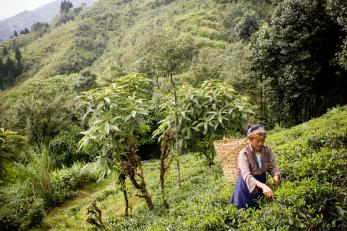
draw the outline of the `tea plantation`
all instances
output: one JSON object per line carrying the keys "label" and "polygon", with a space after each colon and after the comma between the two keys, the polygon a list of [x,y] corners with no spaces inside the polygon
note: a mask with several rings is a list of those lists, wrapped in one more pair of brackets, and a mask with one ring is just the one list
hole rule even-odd
{"label": "tea plantation", "polygon": [[275,195],[272,199],[263,199],[259,201],[260,209],[248,209],[239,211],[228,202],[234,186],[225,182],[220,167],[216,165],[211,167],[205,166],[202,160],[197,158],[198,154],[192,153],[180,157],[181,163],[182,186],[178,187],[176,183],[176,170],[172,167],[169,171],[166,179],[168,210],[162,206],[158,177],[159,171],[159,161],[153,160],[144,162],[144,169],[149,190],[152,194],[155,207],[151,212],[142,200],[135,196],[136,191],[128,181],[131,211],[128,217],[123,216],[124,204],[121,192],[114,185],[114,179],[109,178],[95,185],[86,186],[94,189],[90,193],[65,204],[61,207],[56,209],[44,219],[42,225],[33,230],[45,230],[49,228],[54,230],[101,229],[86,222],[87,217],[86,212],[91,201],[96,199],[96,205],[102,211],[101,220],[102,224],[106,230],[347,230],[347,197],[346,193],[347,171],[347,106],[333,109],[323,116],[300,125],[287,129],[281,129],[277,128],[268,134],[267,143],[276,153],[278,164],[283,176],[281,184],[277,186],[272,186],[271,179],[268,180],[274,191]]}

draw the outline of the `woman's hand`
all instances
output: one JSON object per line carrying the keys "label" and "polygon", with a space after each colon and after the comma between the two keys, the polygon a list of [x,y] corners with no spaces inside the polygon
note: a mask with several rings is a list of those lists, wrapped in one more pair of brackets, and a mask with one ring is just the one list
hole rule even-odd
{"label": "woman's hand", "polygon": [[273,177],[274,183],[276,186],[280,181],[280,176],[281,175],[277,174]]}
{"label": "woman's hand", "polygon": [[263,184],[261,188],[262,188],[263,192],[266,197],[272,197],[273,196],[273,192],[272,189],[265,184]]}
{"label": "woman's hand", "polygon": [[263,194],[267,197],[271,197],[273,196],[273,192],[272,189],[265,184],[260,182],[261,181],[257,181],[257,182],[256,186],[262,189],[263,190]]}

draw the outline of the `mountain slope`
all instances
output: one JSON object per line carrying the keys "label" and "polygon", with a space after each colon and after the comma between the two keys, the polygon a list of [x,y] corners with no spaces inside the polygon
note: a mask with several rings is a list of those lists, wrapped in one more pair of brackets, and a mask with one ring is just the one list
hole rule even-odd
{"label": "mountain slope", "polygon": [[[95,199],[102,212],[102,218],[107,230],[265,230],[271,230],[275,228],[281,230],[305,230],[309,228],[313,230],[345,230],[347,223],[345,214],[347,207],[345,192],[346,188],[347,140],[347,105],[332,110],[321,117],[291,128],[272,133],[267,137],[268,144],[276,153],[278,161],[278,166],[282,173],[282,183],[277,186],[272,185],[271,180],[267,181],[276,195],[273,199],[260,201],[260,208],[256,210],[249,209],[238,212],[235,207],[229,204],[229,198],[233,191],[233,186],[225,181],[219,166],[207,167],[191,153],[180,157],[181,161],[182,187],[178,187],[176,183],[176,171],[173,166],[169,170],[166,180],[166,193],[170,207],[166,210],[162,204],[159,186],[159,160],[144,161],[144,169],[147,183],[153,196],[156,207],[153,211],[149,211],[144,202],[139,200],[136,196],[136,190],[128,183],[128,187],[132,209],[129,217],[123,217],[124,205],[121,191],[113,188],[107,188],[103,185],[94,184],[97,188],[87,198],[81,198],[71,201],[56,209],[44,219],[42,225],[34,230],[58,230],[75,229],[80,226],[87,230],[90,226],[86,221],[88,216],[86,212],[91,201]],[[106,178],[105,185],[110,181]]]}
{"label": "mountain slope", "polygon": [[[37,22],[50,22],[53,18],[55,16],[59,13],[60,7],[60,1],[59,0],[52,2],[37,8],[37,9],[30,11],[25,11],[18,14],[14,16],[0,21],[0,41],[10,38],[13,34],[15,30],[18,32],[26,28],[30,29],[33,24]],[[89,5],[96,0],[70,0],[76,8],[83,3]]]}

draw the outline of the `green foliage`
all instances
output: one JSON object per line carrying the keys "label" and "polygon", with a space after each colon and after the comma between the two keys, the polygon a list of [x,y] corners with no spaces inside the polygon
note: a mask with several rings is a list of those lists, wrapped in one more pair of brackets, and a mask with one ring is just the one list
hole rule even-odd
{"label": "green foliage", "polygon": [[268,141],[271,146],[275,146],[274,151],[280,153],[277,161],[282,167],[283,177],[294,182],[304,178],[309,178],[321,183],[326,182],[330,182],[336,185],[341,186],[345,185],[347,181],[346,174],[346,168],[342,167],[347,165],[346,139],[347,135],[346,128],[347,124],[346,107],[334,108],[321,118],[315,119],[301,125],[294,127],[289,130],[285,130],[269,136]]}
{"label": "green foliage", "polygon": [[3,54],[7,54],[2,57],[0,55],[0,89],[2,90],[7,88],[15,84],[17,77],[22,73],[23,69],[23,67],[20,62],[21,58],[21,54],[18,48],[16,48],[14,56],[15,56],[16,61],[9,55],[7,50],[4,46]]}
{"label": "green foliage", "polygon": [[168,130],[172,130],[175,119],[175,114],[177,114],[178,128],[178,133],[180,145],[184,150],[197,151],[205,155],[209,163],[212,163],[214,157],[213,153],[212,141],[223,136],[235,136],[237,131],[242,131],[248,118],[253,114],[252,107],[248,102],[246,98],[239,95],[226,82],[216,81],[205,81],[200,88],[194,88],[190,86],[184,86],[177,91],[178,103],[177,109],[173,104],[172,95],[160,106],[164,117],[159,127],[155,132],[154,136],[159,135],[160,141]]}
{"label": "green foliage", "polygon": [[336,215],[331,214],[336,211],[335,204],[339,202],[343,198],[343,194],[339,189],[327,184],[320,184],[311,180],[304,180],[306,181],[290,182],[285,182],[276,189],[276,198],[272,201],[265,199],[260,202],[260,209],[258,210],[251,209],[240,211],[239,216],[238,223],[236,227],[241,230],[267,230],[272,229],[275,227],[280,230],[307,230],[308,227],[312,229],[333,229],[331,230],[338,229],[337,224],[333,225],[330,221],[337,219]]}
{"label": "green foliage", "polygon": [[11,110],[7,116],[5,113],[3,119],[8,121],[6,125],[21,132],[21,133],[26,135],[32,143],[38,147],[42,147],[42,144],[48,145],[49,141],[61,131],[69,127],[72,122],[71,118],[72,110],[71,106],[72,102],[72,95],[71,84],[62,77],[53,79],[37,81],[32,82],[23,87],[19,93],[12,95],[12,112]]}
{"label": "green foliage", "polygon": [[37,33],[41,36],[49,32],[50,31],[50,27],[48,23],[36,22],[38,23],[34,23],[31,28],[31,32]]}
{"label": "green foliage", "polygon": [[65,0],[61,2],[60,7],[60,12],[61,14],[68,13],[71,8],[73,8],[73,4],[68,0]]}
{"label": "green foliage", "polygon": [[347,28],[347,16],[346,18],[347,12],[347,4],[345,1],[341,0],[328,0],[327,2],[327,6],[328,12],[336,21],[342,28],[345,33],[345,36],[343,37],[343,41],[340,45],[342,49],[337,53],[337,60],[340,65],[346,70],[347,70],[347,34],[346,36]]}
{"label": "green foliage", "polygon": [[103,171],[102,168],[100,168],[98,163],[89,163],[84,165],[80,163],[76,162],[69,168],[65,168],[55,171],[51,173],[51,189],[50,194],[48,198],[46,198],[48,206],[53,207],[59,205],[68,199],[70,199],[78,195],[78,189],[90,182],[95,182],[100,179],[100,177]]}
{"label": "green foliage", "polygon": [[74,84],[73,88],[75,92],[85,91],[90,89],[94,87],[96,87],[96,75],[92,73],[90,69],[88,68],[87,68],[80,71],[79,76],[79,77],[74,83]]}
{"label": "green foliage", "polygon": [[22,156],[24,151],[27,146],[27,138],[17,134],[18,133],[8,130],[6,130],[2,128],[0,128],[0,172],[2,172],[5,170],[5,166],[10,163],[19,159],[20,156]]}
{"label": "green foliage", "polygon": [[26,185],[12,185],[5,188],[0,188],[0,200],[1,204],[0,211],[0,224],[3,230],[26,230],[33,225],[37,224],[41,222],[45,214],[44,203],[42,199],[34,195],[28,195]]}
{"label": "green foliage", "polygon": [[168,77],[174,75],[180,74],[186,64],[187,58],[184,51],[184,47],[183,44],[178,41],[172,40],[168,40],[164,42],[164,43],[159,49],[159,50],[155,57],[155,60],[159,70],[163,76]]}
{"label": "green foliage", "polygon": [[[277,132],[268,136],[268,143],[277,153],[279,167],[283,172],[283,181],[279,186],[272,186],[276,196],[272,199],[264,198],[258,201],[259,209],[248,209],[237,211],[236,207],[229,204],[229,199],[234,186],[226,182],[219,166],[206,167],[201,159],[190,153],[181,157],[182,188],[177,187],[175,171],[168,170],[166,181],[166,187],[167,199],[171,208],[167,209],[163,206],[156,206],[151,212],[135,197],[136,191],[127,180],[127,186],[132,210],[128,218],[121,215],[119,211],[115,212],[114,198],[117,198],[116,206],[121,209],[125,206],[118,200],[121,196],[121,191],[108,188],[99,192],[95,197],[103,216],[103,222],[107,230],[162,230],[166,229],[181,230],[305,230],[345,230],[347,225],[346,214],[346,184],[343,179],[346,175],[343,165],[346,144],[343,139],[346,129],[346,107],[333,109],[323,117],[295,127]],[[80,220],[70,219],[65,227],[63,223],[66,216],[72,216],[71,209],[76,213],[85,214],[85,210],[90,202],[77,201],[72,208],[64,208],[49,219],[52,223],[51,225],[62,228],[71,227],[85,227],[86,223],[81,224]],[[158,176],[159,172],[158,165],[159,160],[144,161],[144,170],[149,189],[153,192],[153,201],[161,201],[161,196]],[[319,141],[331,137],[330,141],[319,147],[308,144],[307,137],[314,137]],[[296,171],[289,174],[291,166]],[[88,217],[80,215],[82,221]],[[267,183],[271,186],[271,180]],[[317,156],[321,156],[322,160]]]}
{"label": "green foliage", "polygon": [[76,163],[70,168],[64,168],[60,170],[53,170],[52,160],[47,151],[40,153],[32,153],[28,160],[28,164],[18,164],[15,169],[15,175],[12,183],[6,184],[0,188],[0,225],[5,230],[26,230],[35,225],[40,223],[47,212],[61,203],[78,195],[78,189],[90,182],[94,182],[98,180],[101,173],[101,170],[96,163],[91,163],[84,165]]}
{"label": "green foliage", "polygon": [[88,152],[78,151],[78,143],[82,137],[80,133],[84,130],[74,124],[69,130],[60,132],[57,136],[50,140],[48,148],[54,162],[54,165],[58,167],[63,166],[70,167],[73,163],[78,161],[83,162],[91,162],[97,157],[98,153],[98,149],[91,150]]}
{"label": "green foliage", "polygon": [[[268,140],[270,145],[278,154],[278,164],[283,174],[283,182],[277,186],[273,186],[275,197],[271,199],[264,198],[258,201],[260,209],[248,209],[237,211],[235,207],[228,204],[228,200],[232,190],[232,186],[223,181],[221,173],[217,165],[210,168],[203,168],[202,162],[192,160],[192,155],[182,156],[182,163],[188,165],[182,169],[183,182],[182,190],[178,190],[175,186],[175,179],[169,175],[167,182],[168,186],[170,209],[164,211],[160,207],[150,213],[141,209],[134,212],[130,217],[125,219],[118,216],[108,220],[108,228],[130,230],[137,227],[143,230],[161,230],[165,228],[183,230],[279,230],[344,230],[347,224],[346,215],[346,177],[345,167],[347,163],[344,137],[347,125],[346,120],[346,107],[334,109],[321,118],[310,121],[304,124],[269,135]],[[331,140],[319,148],[309,145],[306,138],[313,136],[323,140],[331,136]],[[159,194],[153,197],[159,198]]]}
{"label": "green foliage", "polygon": [[111,159],[119,160],[120,157],[126,149],[126,144],[127,140],[137,143],[137,137],[149,129],[148,123],[146,118],[148,111],[148,101],[151,95],[151,82],[140,74],[132,74],[117,79],[109,86],[94,89],[88,92],[82,93],[80,106],[85,108],[86,113],[83,118],[88,120],[89,129],[83,133],[84,137],[80,140],[80,148],[87,148],[96,144],[100,145],[101,153],[103,157],[109,159],[111,153]]}
{"label": "green foliage", "polygon": [[[142,170],[140,158],[137,153],[140,136],[150,130],[148,115],[149,103],[152,93],[152,84],[150,80],[139,74],[133,74],[118,78],[109,86],[95,89],[84,93],[81,97],[81,106],[84,107],[86,112],[83,117],[88,119],[88,130],[83,133],[83,137],[79,143],[80,149],[88,150],[92,145],[97,145],[101,148],[99,158],[106,163],[109,168],[116,170],[120,178],[124,178],[123,183],[128,176],[134,186],[140,191],[141,195],[146,201],[149,208],[153,210],[153,204],[150,195],[147,190]],[[127,196],[126,189],[123,187],[124,197],[127,202]],[[128,211],[128,204],[124,213],[127,215]],[[134,177],[139,177],[139,181]]]}
{"label": "green foliage", "polygon": [[240,20],[236,26],[235,28],[235,32],[238,37],[242,40],[248,40],[254,32],[258,30],[259,28],[259,20],[253,15],[244,15]]}
{"label": "green foliage", "polygon": [[[324,113],[328,107],[335,106],[329,100],[331,92],[340,95],[341,104],[345,103],[343,90],[336,86],[345,83],[340,79],[339,75],[336,71],[336,67],[331,64],[338,50],[337,48],[341,42],[336,36],[344,34],[335,21],[331,20],[327,12],[325,3],[321,1],[310,0],[304,1],[291,0],[279,3],[272,15],[270,27],[260,30],[253,44],[253,49],[254,53],[250,59],[252,63],[252,69],[254,73],[253,80],[261,84],[258,88],[264,98],[271,99],[265,102],[265,106],[262,110],[268,117],[266,123],[271,126],[275,123],[286,125],[294,125],[320,114]],[[334,44],[329,50],[324,44]],[[265,84],[269,86],[264,88]]]}

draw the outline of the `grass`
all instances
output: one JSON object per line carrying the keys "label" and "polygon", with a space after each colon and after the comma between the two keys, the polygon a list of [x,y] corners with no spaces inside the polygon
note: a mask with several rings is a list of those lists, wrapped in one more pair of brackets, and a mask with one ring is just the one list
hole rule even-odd
{"label": "grass", "polygon": [[[43,221],[40,226],[34,228],[31,230],[65,230],[69,229],[74,230],[87,229],[87,223],[85,222],[86,214],[86,209],[92,200],[96,198],[101,194],[106,191],[114,188],[114,181],[112,178],[108,178],[96,183],[89,184],[79,191],[79,196],[73,199],[66,202],[62,205],[53,209],[49,214]],[[114,201],[118,199],[119,195],[115,194],[108,196]]]}
{"label": "grass", "polygon": [[[115,179],[112,177],[96,183],[88,184],[79,192],[79,196],[52,210],[45,218],[40,226],[32,229],[36,231],[43,230],[86,230],[91,227],[86,221],[87,216],[86,214],[87,208],[93,200],[97,200],[97,205],[102,211],[102,216],[103,220],[109,222],[115,219],[123,218],[125,206],[122,193],[117,188],[115,184]],[[182,187],[178,188],[176,179],[177,173],[173,162],[172,168],[168,171],[166,179],[166,191],[169,205],[178,204],[182,212],[188,209],[185,200],[190,200],[189,204],[198,199],[196,192],[197,186],[200,192],[210,194],[219,194],[222,190],[226,204],[230,196],[232,187],[225,184],[221,169],[217,166],[211,168],[204,166],[203,161],[196,159],[195,154],[191,154],[180,157],[182,179]],[[128,181],[127,186],[129,191],[130,211],[130,220],[133,215],[138,216],[142,213],[154,214],[165,217],[164,213],[160,215],[158,214],[164,211],[162,205],[161,195],[159,185],[159,160],[152,160],[143,162],[147,185],[151,194],[156,207],[153,213],[149,212],[143,200],[135,195],[136,191]],[[218,182],[217,186],[209,182]]]}

